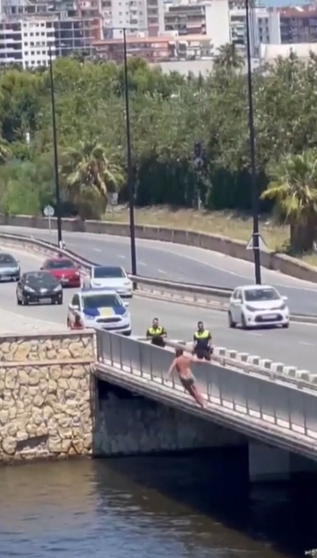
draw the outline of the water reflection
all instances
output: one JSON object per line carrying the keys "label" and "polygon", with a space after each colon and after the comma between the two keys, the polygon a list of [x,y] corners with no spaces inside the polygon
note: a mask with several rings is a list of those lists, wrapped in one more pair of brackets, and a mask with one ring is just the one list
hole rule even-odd
{"label": "water reflection", "polygon": [[157,558],[228,557],[234,554],[241,558],[249,554],[263,558],[275,558],[282,552],[288,555],[302,555],[304,549],[317,545],[316,503],[317,485],[315,480],[307,477],[290,485],[250,488],[247,481],[246,452],[219,451],[195,456],[117,459],[105,461],[84,461],[27,465],[20,467],[3,468],[0,472],[0,538],[2,555],[6,557],[51,558],[53,554],[62,558],[134,558]]}

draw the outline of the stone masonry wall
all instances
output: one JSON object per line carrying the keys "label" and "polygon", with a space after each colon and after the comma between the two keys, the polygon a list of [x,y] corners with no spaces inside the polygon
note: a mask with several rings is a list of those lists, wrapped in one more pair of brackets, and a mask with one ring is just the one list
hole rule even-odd
{"label": "stone masonry wall", "polygon": [[59,457],[77,454],[83,455],[92,453],[92,425],[90,397],[91,382],[90,365],[95,359],[95,344],[93,332],[87,330],[83,332],[52,333],[39,335],[27,335],[11,337],[0,336],[0,461],[4,461],[48,457]]}
{"label": "stone masonry wall", "polygon": [[142,454],[169,451],[179,451],[217,447],[242,445],[246,444],[246,439],[236,432],[226,429],[207,421],[140,396],[135,396],[123,389],[102,382],[102,393],[100,393],[100,384],[96,391],[95,420],[93,446],[93,451],[96,456],[106,456]]}

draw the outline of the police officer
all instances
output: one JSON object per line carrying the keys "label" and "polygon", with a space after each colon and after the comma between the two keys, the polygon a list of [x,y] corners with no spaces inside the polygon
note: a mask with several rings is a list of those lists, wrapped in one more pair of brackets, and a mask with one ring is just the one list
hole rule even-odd
{"label": "police officer", "polygon": [[147,329],[146,334],[146,338],[151,340],[151,343],[158,346],[164,347],[165,345],[164,339],[167,335],[167,333],[164,327],[159,325],[159,320],[158,318],[154,318],[152,322],[152,326]]}
{"label": "police officer", "polygon": [[198,358],[205,358],[205,360],[210,360],[213,351],[212,346],[212,338],[211,334],[209,330],[205,329],[203,322],[199,321],[197,325],[197,330],[194,334],[193,339],[194,342],[193,353],[197,355]]}

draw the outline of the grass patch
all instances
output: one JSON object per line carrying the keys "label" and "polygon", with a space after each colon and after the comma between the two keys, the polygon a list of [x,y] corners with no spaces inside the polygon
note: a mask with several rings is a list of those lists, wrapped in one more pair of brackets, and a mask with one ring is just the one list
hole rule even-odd
{"label": "grass patch", "polygon": [[[176,210],[161,206],[144,208],[135,208],[135,222],[139,225],[150,225],[188,230],[198,231],[213,234],[217,234],[226,236],[235,240],[248,241],[252,233],[252,218],[248,215],[226,211],[220,212],[199,211],[190,209],[180,209]],[[260,231],[263,238],[270,250],[277,251],[285,253],[289,240],[289,227],[275,225],[270,217],[264,216],[260,218]],[[129,212],[127,207],[119,206],[112,212],[107,212],[105,216],[105,220],[116,222],[129,223]],[[317,266],[317,254],[309,254],[300,259],[312,265]]]}

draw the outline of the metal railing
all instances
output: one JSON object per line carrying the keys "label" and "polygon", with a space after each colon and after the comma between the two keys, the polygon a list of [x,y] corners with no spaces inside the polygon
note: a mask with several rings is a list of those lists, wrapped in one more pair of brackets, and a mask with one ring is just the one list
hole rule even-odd
{"label": "metal railing", "polygon": [[[301,454],[317,459],[317,393],[308,389],[298,390],[290,383],[286,381],[281,382],[279,378],[269,379],[254,374],[223,367],[218,364],[203,362],[192,366],[197,383],[207,402],[207,408],[202,412],[227,425],[249,434],[255,433],[259,439],[279,439],[279,446],[294,448],[294,444],[301,448]],[[96,373],[100,378],[163,401],[171,401],[184,409],[184,404],[190,407],[198,407],[186,393],[175,375],[170,380],[165,377],[174,357],[172,353],[161,348],[105,331],[96,331],[98,361],[95,366]]]}
{"label": "metal railing", "polygon": [[[156,293],[159,298],[164,294],[170,296],[169,300],[173,300],[186,303],[191,302],[197,303],[201,302],[213,309],[226,311],[228,307],[228,302],[232,293],[232,289],[213,286],[205,286],[172,281],[162,280],[141,276],[132,276],[130,273],[129,277],[137,284],[138,293],[147,296],[151,296]],[[7,233],[0,233],[0,243],[12,245],[21,245],[30,250],[40,251],[41,253],[53,255],[60,254],[71,258],[78,266],[80,272],[84,275],[88,274],[92,266],[97,264],[85,258],[66,248],[62,249],[52,243],[35,238],[31,236]],[[317,323],[317,315],[311,314],[299,314],[291,313],[291,320],[296,321],[304,321],[310,323]]]}

